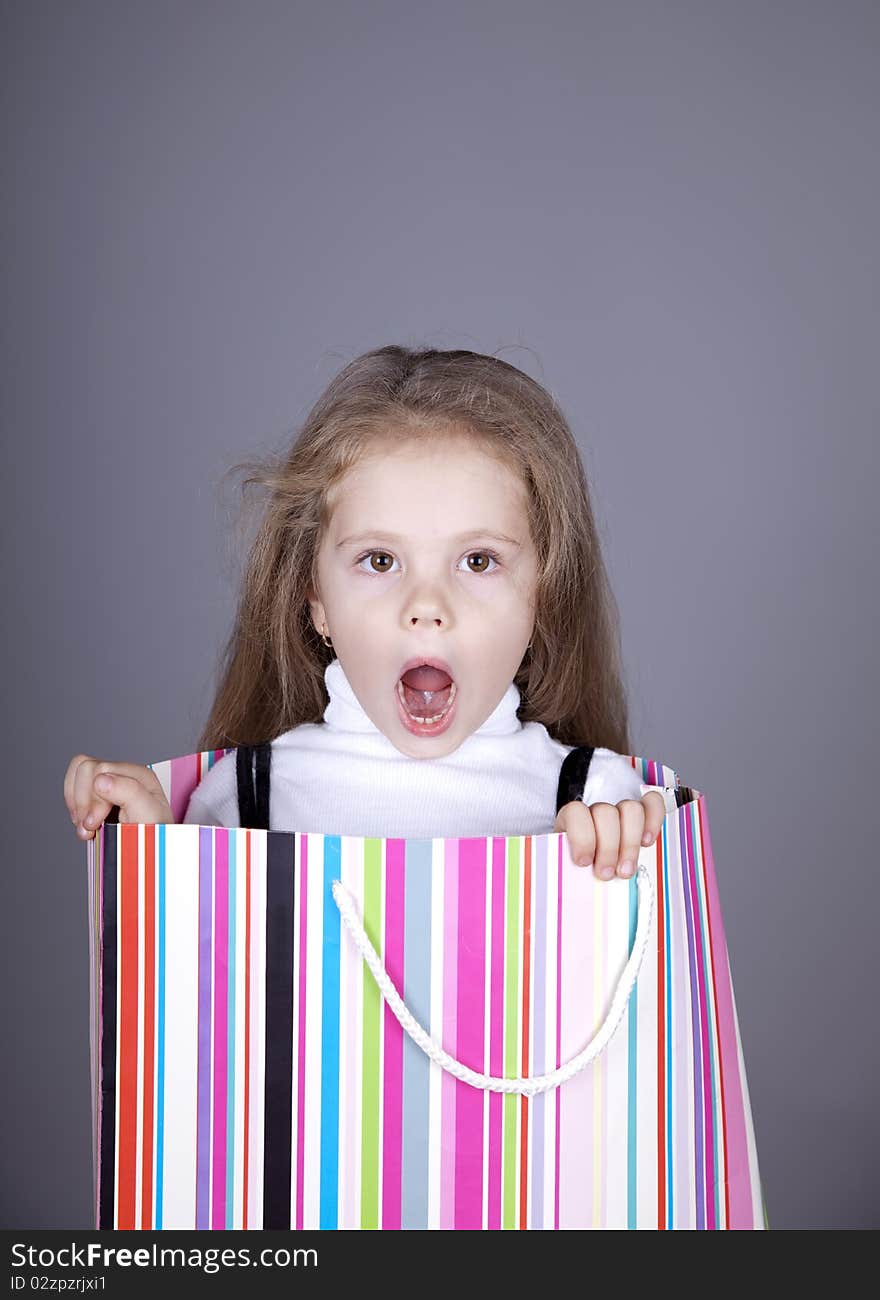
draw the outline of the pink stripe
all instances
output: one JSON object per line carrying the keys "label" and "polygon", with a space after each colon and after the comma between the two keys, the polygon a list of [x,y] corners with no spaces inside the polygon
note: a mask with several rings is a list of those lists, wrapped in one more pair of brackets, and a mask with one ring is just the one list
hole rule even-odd
{"label": "pink stripe", "polygon": [[670,1138],[670,1157],[672,1161],[674,1190],[672,1227],[677,1230],[690,1230],[696,1227],[695,1202],[695,1181],[689,1155],[687,1136],[693,1129],[691,1094],[693,1071],[689,955],[689,943],[686,920],[687,873],[682,838],[682,817],[687,813],[679,808],[669,831],[666,847],[670,898],[670,931],[671,987],[670,991],[673,1039],[671,1057],[673,1100],[673,1123]]}
{"label": "pink stripe", "polygon": [[[561,1067],[561,1015],[562,993],[561,954],[562,919],[562,847],[564,835],[560,835],[558,840],[557,923],[557,956],[556,989],[557,1022],[556,1043],[556,1068]],[[560,1171],[561,1167],[560,1146],[561,1124],[561,1101],[559,1088],[555,1092],[556,1126],[555,1151],[555,1187],[554,1230],[560,1230]]]}
{"label": "pink stripe", "polygon": [[305,1057],[306,1027],[306,979],[307,935],[308,837],[304,833],[299,835],[300,857],[299,902],[300,914],[299,937],[299,984],[298,995],[299,1027],[297,1085],[297,1132],[298,1136],[296,1156],[296,1228],[302,1231],[304,1212],[304,1160],[305,1130],[304,1117],[306,1066]]}
{"label": "pink stripe", "polygon": [[727,1145],[727,1168],[725,1172],[730,1200],[730,1216],[729,1229],[751,1229],[756,1225],[752,1196],[748,1145],[735,1025],[735,1016],[726,942],[719,898],[709,826],[704,795],[695,802],[699,816],[708,904],[715,953],[716,1003],[720,1055],[725,1066],[724,1077],[724,1111]]}
{"label": "pink stripe", "polygon": [[[608,1172],[608,1150],[611,1134],[608,1096],[609,1084],[608,1049],[602,1051],[599,1062],[599,1075],[601,1082],[599,1130],[601,1137],[599,1196],[599,1229],[608,1228],[608,1203],[609,1195]],[[609,1004],[608,960],[609,934],[608,901],[609,893],[607,882],[595,885],[594,894],[594,905],[598,912],[600,923],[600,938],[599,942],[600,958],[599,966],[600,976],[599,982],[600,1004],[591,1021],[592,1026],[597,1026]],[[590,1199],[592,1203],[592,1177],[590,1183]],[[625,1141],[620,1150],[626,1152]]]}
{"label": "pink stripe", "polygon": [[167,760],[170,765],[170,774],[168,781],[170,792],[169,802],[175,823],[182,822],[193,792],[210,768],[228,753],[233,751],[225,749],[210,750]]}
{"label": "pink stripe", "polygon": [[[503,1043],[504,1029],[504,943],[506,839],[495,837],[492,842],[491,905],[490,1036],[490,1073],[497,1078],[504,1075]],[[501,1230],[503,1106],[503,1094],[492,1092],[489,1097],[488,1230]]]}
{"label": "pink stripe", "polygon": [[[102,826],[93,840],[88,842],[90,871],[94,868],[97,879],[98,895],[97,914],[95,920],[96,933],[95,937],[98,992],[98,1015],[96,1027],[97,1041],[101,1041],[103,1025],[103,896],[104,830]],[[102,1137],[103,1106],[99,1100],[102,1094],[104,1067],[103,1053],[100,1058],[94,1103],[97,1109],[97,1144],[95,1156],[97,1172],[95,1191],[95,1221],[96,1229],[100,1221],[101,1187],[101,1175],[102,1163],[100,1156]]]}
{"label": "pink stripe", "polygon": [[212,1228],[225,1229],[227,1102],[228,973],[228,847],[229,835],[227,831],[220,831],[215,836],[215,892],[214,963],[214,1021],[213,1044],[214,1073],[213,1102],[213,1165]]}
{"label": "pink stripe", "polygon": [[201,780],[203,774],[201,753],[195,753],[170,760],[170,775],[169,782],[170,792],[169,803],[175,824],[182,822],[192,793]]}
{"label": "pink stripe", "polygon": [[256,906],[257,891],[253,879],[257,873],[253,860],[253,839],[247,832],[244,836],[244,861],[247,873],[246,888],[246,960],[247,1035],[246,1040],[247,1084],[246,1146],[243,1151],[247,1174],[247,1218],[242,1227],[258,1227],[263,1221],[263,1175],[260,1170],[263,1157],[263,1134],[260,1130],[259,1118],[261,1102],[260,1083],[263,1060],[257,1046],[260,1042],[260,996],[256,968],[255,954],[257,929]]}
{"label": "pink stripe", "polygon": [[[485,937],[486,839],[464,838],[460,840],[460,865],[458,907],[457,1060],[482,1073],[484,1068],[484,1041]],[[483,1092],[464,1082],[456,1079],[456,1105],[455,1225],[455,1229],[482,1229],[482,1204]]]}
{"label": "pink stripe", "polygon": [[[344,1105],[344,1143],[339,1150],[339,1168],[346,1171],[342,1184],[342,1194],[338,1228],[354,1230],[361,1228],[360,1211],[361,1181],[360,1177],[361,1137],[359,1102],[362,1077],[362,1039],[363,1035],[362,996],[364,964],[356,949],[346,944],[342,950],[341,978],[345,978],[346,1013],[345,1026],[345,1076],[347,1081],[339,1102]],[[355,898],[364,899],[364,854],[351,853],[347,863],[343,854],[343,882]]]}
{"label": "pink stripe", "polygon": [[[401,1229],[402,1126],[403,1100],[403,1030],[387,1003],[383,999],[384,1017],[384,1062],[382,1195],[383,1199],[381,1228],[386,1229]],[[388,839],[386,843],[384,964],[397,992],[404,996],[404,927],[405,909],[404,886],[405,845],[404,839]]]}
{"label": "pink stripe", "polygon": [[[456,1024],[457,1010],[457,950],[458,840],[448,839],[444,841],[445,858],[444,885],[443,995],[442,1002],[443,1029],[442,1044],[445,1050],[454,1056],[457,1044]],[[440,1138],[441,1156],[439,1225],[441,1229],[454,1229],[455,1165],[455,1091],[458,1080],[443,1070],[441,1090],[441,1127]]]}
{"label": "pink stripe", "polygon": [[[594,996],[592,926],[592,912],[596,902],[592,872],[574,865],[567,856],[562,873],[561,983],[563,1000],[560,1041],[562,1065],[580,1051],[588,1040],[594,1020],[593,1000]],[[594,1145],[593,1122],[593,1079],[597,1065],[578,1073],[557,1090],[561,1114],[560,1203],[560,1229],[582,1229],[591,1227]],[[583,933],[584,921],[590,928],[590,933]]]}
{"label": "pink stripe", "polygon": [[687,870],[687,888],[692,924],[693,970],[695,987],[691,994],[696,996],[700,1063],[694,1061],[695,1076],[693,1081],[695,1093],[694,1105],[702,1112],[694,1115],[695,1203],[697,1228],[705,1228],[709,1226],[706,1220],[708,1205],[707,1177],[709,1136],[708,1129],[711,1124],[711,1098],[707,1095],[708,1073],[708,1043],[706,1029],[707,1012],[703,974],[702,927],[696,881],[696,866],[690,812],[691,805],[686,805],[683,811],[683,850],[686,854]]}
{"label": "pink stripe", "polygon": [[261,934],[265,928],[265,914],[259,900],[263,896],[258,881],[261,874],[255,864],[254,837],[247,830],[245,834],[248,899],[247,904],[250,914],[250,944],[247,956],[249,966],[248,1047],[248,1113],[247,1170],[248,1220],[245,1227],[258,1228],[262,1227],[264,1134],[262,1125],[264,1084],[264,1054],[262,1049],[264,1014],[263,997],[257,955],[261,950]]}

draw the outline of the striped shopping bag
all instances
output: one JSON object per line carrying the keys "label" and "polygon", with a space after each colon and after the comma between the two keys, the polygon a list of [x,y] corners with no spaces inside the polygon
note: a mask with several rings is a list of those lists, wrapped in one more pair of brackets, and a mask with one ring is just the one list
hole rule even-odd
{"label": "striped shopping bag", "polygon": [[[565,835],[406,840],[184,825],[105,824],[87,846],[90,905],[91,1013],[95,1220],[97,1228],[547,1228],[767,1228],[743,1056],[713,861],[705,797],[661,764],[633,756],[644,786],[662,791],[668,811],[658,843],[641,851],[636,878],[603,882],[570,861]],[[228,751],[219,749],[152,764],[179,819],[201,774]]]}

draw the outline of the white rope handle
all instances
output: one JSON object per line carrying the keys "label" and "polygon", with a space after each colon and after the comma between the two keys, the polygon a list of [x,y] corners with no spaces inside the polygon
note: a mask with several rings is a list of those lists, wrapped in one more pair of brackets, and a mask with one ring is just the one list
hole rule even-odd
{"label": "white rope handle", "polygon": [[334,880],[331,886],[334,900],[358,950],[370,968],[382,995],[405,1032],[430,1058],[455,1077],[484,1091],[533,1095],[552,1090],[582,1070],[603,1051],[622,1018],[637,978],[646,948],[653,910],[654,890],[648,871],[640,865],[637,872],[638,892],[638,920],[633,949],[621,975],[605,1020],[589,1044],[566,1064],[547,1074],[532,1077],[502,1078],[478,1073],[453,1057],[428,1035],[403,1002],[357,915],[352,897],[340,880]]}

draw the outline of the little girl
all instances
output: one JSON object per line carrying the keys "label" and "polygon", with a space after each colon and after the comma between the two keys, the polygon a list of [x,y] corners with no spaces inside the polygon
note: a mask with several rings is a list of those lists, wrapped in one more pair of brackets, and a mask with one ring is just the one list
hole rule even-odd
{"label": "little girl", "polygon": [[[319,399],[287,455],[245,480],[265,486],[269,499],[247,564],[236,624],[226,650],[221,682],[198,750],[271,744],[270,829],[343,835],[411,838],[568,833],[571,857],[604,879],[633,875],[640,848],[657,838],[667,807],[658,791],[645,792],[628,759],[627,705],[620,677],[617,621],[580,458],[569,426],[550,395],[529,376],[501,360],[467,351],[414,350],[387,345],[348,363]],[[115,804],[122,822],[171,822],[174,817],[150,768],[80,755],[71,760],[64,782],[65,801],[82,838],[90,838]],[[192,795],[183,821],[205,825],[240,826],[235,752],[210,768]],[[575,747],[594,746],[577,795],[555,812],[561,765]]]}

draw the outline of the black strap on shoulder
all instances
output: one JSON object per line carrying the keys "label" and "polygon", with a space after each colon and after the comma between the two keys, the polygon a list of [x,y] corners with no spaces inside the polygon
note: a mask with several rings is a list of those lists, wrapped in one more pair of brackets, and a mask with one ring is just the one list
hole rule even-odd
{"label": "black strap on shoulder", "polygon": [[255,746],[239,746],[236,751],[236,769],[240,826],[252,829],[269,829],[269,798],[271,755],[271,742]]}
{"label": "black strap on shoulder", "polygon": [[577,746],[567,754],[561,765],[557,791],[556,814],[567,803],[582,800],[590,764],[594,751],[594,747],[586,746]]}

